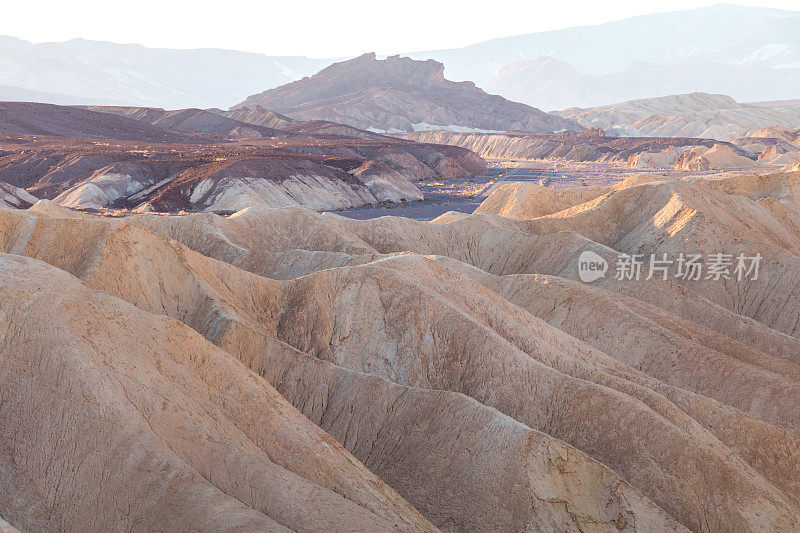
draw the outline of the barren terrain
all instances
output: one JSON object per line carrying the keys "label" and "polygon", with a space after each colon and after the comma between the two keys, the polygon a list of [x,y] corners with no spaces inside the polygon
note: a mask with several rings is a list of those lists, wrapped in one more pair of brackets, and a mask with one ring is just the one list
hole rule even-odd
{"label": "barren terrain", "polygon": [[[449,81],[442,62],[368,53],[302,77],[318,60],[207,50],[171,51],[84,41],[34,44],[1,38],[0,79],[0,92],[39,94],[78,106],[0,101],[0,533],[51,531],[366,532],[800,532],[800,118],[796,102],[740,103],[726,95],[691,93],[550,113],[485,92],[470,81]],[[770,72],[776,80],[796,76],[798,16],[720,6],[691,12],[700,17],[662,28],[683,13],[505,39],[434,53],[460,72],[473,71],[505,91],[572,99],[564,80],[587,100],[603,99],[598,81],[619,85],[619,61],[640,61],[626,72]],[[183,100],[237,93],[235,107],[163,109],[135,104]],[[731,14],[713,27],[728,40],[687,34],[727,9]],[[627,43],[639,40],[661,64],[644,64]],[[590,58],[598,72],[585,76],[562,61]],[[541,68],[561,75],[530,81]],[[248,12],[237,19],[238,32],[255,16]],[[730,28],[750,29],[746,40],[732,36]],[[77,89],[111,99],[79,99]],[[45,72],[64,87],[37,82]],[[766,36],[769,24],[788,34]],[[116,98],[127,85],[132,101]],[[762,99],[783,97],[778,86]]]}
{"label": "barren terrain", "polygon": [[[7,437],[0,444],[2,517],[22,531],[49,528],[127,529],[171,526],[178,529],[383,530],[790,531],[800,528],[800,446],[799,252],[800,177],[797,173],[715,180],[636,177],[609,187],[551,189],[532,183],[506,183],[493,190],[476,214],[448,214],[430,223],[390,217],[360,222],[303,208],[251,209],[226,217],[208,213],[182,216],[133,215],[120,219],[82,214],[42,200],[28,210],[0,209],[0,312],[3,388],[0,421]],[[617,280],[611,275],[592,284],[579,282],[576,261],[584,249],[612,261],[616,253],[759,252],[764,256],[758,280]]]}
{"label": "barren terrain", "polygon": [[522,129],[530,131],[551,131],[563,129],[582,129],[576,122],[485,92],[470,82],[455,83],[444,78],[444,65],[433,60],[417,61],[405,57],[393,56],[383,60],[378,60],[373,52],[347,61],[333,64],[313,76],[249,97],[233,108],[245,114],[248,109],[265,108],[300,119],[333,121],[364,129],[387,132],[400,132],[439,127],[467,130],[503,130]]}
{"label": "barren terrain", "polygon": [[283,130],[242,122],[210,111],[96,107],[88,109],[39,104],[0,103],[0,180],[38,198],[51,199],[64,206],[85,210],[194,211],[236,211],[245,207],[304,205],[319,210],[348,208],[387,202],[410,202],[424,198],[414,183],[420,180],[469,176],[482,173],[486,163],[470,151],[457,147],[411,142],[360,131],[354,128],[325,122],[290,122]]}

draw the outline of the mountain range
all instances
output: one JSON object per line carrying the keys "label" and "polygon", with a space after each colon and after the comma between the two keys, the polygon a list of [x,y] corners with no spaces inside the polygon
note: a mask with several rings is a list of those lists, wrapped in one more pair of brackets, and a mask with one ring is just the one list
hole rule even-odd
{"label": "mountain range", "polygon": [[249,95],[269,87],[274,87],[313,73],[328,64],[330,60],[299,57],[280,57],[218,49],[177,50],[150,48],[134,44],[122,44],[76,39],[64,42],[34,44],[14,37],[0,37],[0,85],[0,96],[10,95],[4,99],[41,101],[59,104],[103,104],[136,105],[172,108],[195,107],[229,107]]}
{"label": "mountain range", "polygon": [[[497,39],[457,49],[413,52],[405,55],[418,60],[434,59],[444,65],[449,80],[470,81],[490,92],[546,110],[594,106],[627,100],[698,91],[727,94],[741,101],[800,99],[800,12],[727,5],[718,5],[696,9],[640,16],[599,25],[572,28]],[[0,98],[8,100],[31,100],[62,104],[114,104],[172,108],[227,108],[252,95],[312,75],[339,58],[282,57],[215,49],[175,50],[83,40],[35,44],[12,37],[0,37]]]}
{"label": "mountain range", "polygon": [[724,94],[743,102],[791,99],[800,95],[800,68],[772,68],[756,64],[738,64],[732,65],[710,62],[684,62],[667,65],[641,61],[634,62],[621,71],[598,75],[589,75],[579,72],[574,66],[550,57],[519,61],[503,68],[485,87],[488,92],[546,110],[561,110],[572,107],[590,107],[617,103],[622,101],[696,92]]}
{"label": "mountain range", "polygon": [[621,71],[633,63],[643,61],[664,65],[688,62],[697,63],[711,62],[725,65],[752,64],[775,68],[800,68],[800,12],[722,4],[694,9],[638,16],[598,25],[577,27],[496,39],[457,49],[410,53],[413,58],[433,58],[446,64],[452,80],[472,80],[481,87],[487,84],[506,66],[521,60],[548,56],[571,65],[585,75],[603,75]]}

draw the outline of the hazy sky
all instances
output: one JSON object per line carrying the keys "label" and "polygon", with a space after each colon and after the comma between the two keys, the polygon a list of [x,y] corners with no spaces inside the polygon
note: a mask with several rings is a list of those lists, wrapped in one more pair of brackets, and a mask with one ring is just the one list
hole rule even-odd
{"label": "hazy sky", "polygon": [[[159,47],[180,48],[215,47],[280,55],[306,55],[314,57],[353,56],[369,50],[381,54],[463,46],[493,38],[582,25],[596,24],[636,15],[693,8],[720,2],[697,0],[652,1],[648,0],[564,0],[552,1],[483,0],[479,2],[423,0],[339,0],[319,1],[283,0],[279,2],[242,0],[213,1],[153,0],[120,1],[108,0],[26,0],[3,3],[0,15],[0,35],[11,35],[36,42],[65,40],[78,37]],[[751,0],[730,3],[797,10],[798,0]]]}

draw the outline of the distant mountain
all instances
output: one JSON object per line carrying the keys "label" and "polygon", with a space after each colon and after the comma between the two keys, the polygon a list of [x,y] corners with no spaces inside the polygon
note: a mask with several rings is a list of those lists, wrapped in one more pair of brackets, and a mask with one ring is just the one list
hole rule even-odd
{"label": "distant mountain", "polygon": [[504,130],[550,131],[568,129],[579,129],[574,122],[550,115],[532,107],[487,94],[470,82],[454,82],[444,79],[444,65],[432,60],[420,61],[394,56],[381,61],[371,52],[351,60],[331,65],[313,76],[250,97],[236,107],[237,109],[262,107],[302,120],[323,120],[351,125],[358,128],[382,131],[410,131],[435,128],[474,130]]}
{"label": "distant mountain", "polygon": [[[800,12],[727,5],[718,5],[697,9],[641,16],[594,26],[577,27],[497,39],[457,49],[416,52],[403,55],[420,60],[433,59],[445,65],[449,80],[470,81],[487,91],[546,110],[602,105],[626,100],[698,91],[727,94],[741,101],[800,99]],[[25,100],[64,104],[126,105],[170,108],[228,108],[251,95],[301,79],[336,61],[332,58],[278,57],[216,49],[178,50],[148,48],[138,45],[76,40],[66,42],[33,44],[13,37],[0,37],[0,100]],[[387,105],[404,105],[410,102],[390,100]]]}
{"label": "distant mountain", "polygon": [[[277,86],[310,74],[329,64],[331,60],[300,57],[274,57],[257,54],[215,49],[177,50],[149,48],[139,45],[90,41],[79,39],[58,43],[35,44],[12,37],[0,37],[0,84],[33,91],[27,96],[19,94],[12,98],[63,104],[112,104],[175,108],[200,107],[227,107],[264,88]],[[0,99],[4,91],[0,86]]]}
{"label": "distant mountain", "polygon": [[617,94],[602,87],[597,82],[596,77],[583,75],[571,65],[548,57],[519,61],[503,68],[498,76],[485,85],[486,90],[492,94],[498,94],[510,99],[539,107],[546,110],[562,109],[567,107],[596,105],[602,103],[617,102],[621,99]]}
{"label": "distant mountain", "polygon": [[791,106],[800,106],[800,99],[788,99],[790,100],[785,100],[763,101],[763,100],[752,102],[748,102],[749,104],[762,107],[768,107]]}
{"label": "distant mountain", "polygon": [[60,105],[106,104],[111,102],[100,99],[89,99],[80,97],[25,88],[6,85],[0,85],[0,101],[19,102],[35,102],[48,103]]}
{"label": "distant mountain", "polygon": [[744,136],[751,130],[776,126],[791,128],[800,128],[800,105],[776,103],[775,107],[740,103],[728,96],[702,93],[692,93],[655,98],[628,101],[616,104],[585,109],[571,108],[558,113],[562,116],[575,120],[585,127],[603,129],[608,135],[675,137],[697,137],[731,141]]}
{"label": "distant mountain", "polygon": [[636,62],[619,72],[602,75],[583,75],[573,66],[552,58],[540,58],[514,63],[502,69],[497,77],[487,84],[486,91],[547,110],[571,107],[590,107],[628,100],[695,92],[718,93],[727,94],[741,101],[789,99],[800,96],[800,69],[793,68],[777,69],[752,64],[730,65],[715,63],[683,63],[668,65]]}
{"label": "distant mountain", "polygon": [[583,75],[602,75],[618,72],[639,61],[665,65],[689,62],[696,63],[711,62],[730,65],[753,64],[767,67],[800,68],[800,12],[720,4],[696,9],[640,16],[599,25],[578,27],[497,39],[457,49],[419,52],[406,55],[418,59],[434,58],[447,66],[449,76],[455,80],[470,80],[483,87],[499,74],[502,68],[518,61],[547,56],[572,65]]}

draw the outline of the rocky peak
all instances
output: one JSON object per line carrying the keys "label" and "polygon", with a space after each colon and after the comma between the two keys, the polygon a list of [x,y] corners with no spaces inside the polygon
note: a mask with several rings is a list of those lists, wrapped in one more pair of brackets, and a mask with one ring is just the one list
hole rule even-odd
{"label": "rocky peak", "polygon": [[382,131],[411,131],[420,124],[497,131],[516,129],[530,131],[555,131],[565,129],[582,129],[575,122],[544,113],[540,110],[487,93],[470,82],[453,82],[445,78],[443,64],[434,60],[417,60],[397,55],[378,60],[376,53],[367,53],[352,59],[331,65],[313,76],[249,97],[233,110],[262,106],[301,120],[323,120],[341,123],[363,129],[376,129]]}

